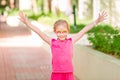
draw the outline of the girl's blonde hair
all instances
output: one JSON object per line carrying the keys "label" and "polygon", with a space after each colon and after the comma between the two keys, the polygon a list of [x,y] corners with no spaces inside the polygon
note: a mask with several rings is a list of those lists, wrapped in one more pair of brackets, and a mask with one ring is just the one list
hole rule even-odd
{"label": "girl's blonde hair", "polygon": [[70,29],[67,21],[65,20],[59,19],[61,20],[57,20],[54,24],[54,28],[53,28],[55,32],[57,26],[62,25],[67,26],[65,27],[69,30],[67,31],[70,31]]}

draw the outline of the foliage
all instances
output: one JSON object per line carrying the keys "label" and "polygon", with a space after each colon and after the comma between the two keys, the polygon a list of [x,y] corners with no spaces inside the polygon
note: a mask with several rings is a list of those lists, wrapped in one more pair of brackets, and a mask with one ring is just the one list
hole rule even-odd
{"label": "foliage", "polygon": [[88,40],[92,43],[93,47],[94,48],[98,50],[106,53],[109,54],[119,57],[120,57],[120,36],[119,31],[112,27],[113,26],[107,25],[97,25],[99,26],[95,27],[90,31],[89,30],[88,36]]}
{"label": "foliage", "polygon": [[9,9],[7,10],[8,16],[11,16],[18,15],[19,10],[16,8],[14,9]]}
{"label": "foliage", "polygon": [[70,33],[76,33],[80,31],[81,29],[85,27],[85,24],[79,24],[76,26],[76,30],[74,25],[70,25]]}
{"label": "foliage", "polygon": [[38,17],[38,22],[40,22],[40,23],[48,25],[53,26],[53,25],[55,22],[56,21],[59,19],[63,19],[69,22],[67,15],[66,17],[63,13],[59,13],[61,14],[59,15],[52,13],[53,14],[49,13],[45,14],[46,13],[42,14],[42,15]]}
{"label": "foliage", "polygon": [[[120,33],[119,29],[114,28],[110,25],[104,24],[100,24],[102,25],[98,25],[96,26],[87,33],[88,35],[88,39],[91,43],[93,48],[100,51],[105,53],[107,54],[114,55],[116,57],[120,58],[120,35],[119,31]],[[70,27],[70,32],[72,33],[76,33],[78,32],[85,27],[85,24],[78,24],[76,30],[72,24]]]}
{"label": "foliage", "polygon": [[8,4],[2,5],[1,2],[2,4],[2,0],[0,0],[0,14],[3,14],[4,11],[7,5]]}

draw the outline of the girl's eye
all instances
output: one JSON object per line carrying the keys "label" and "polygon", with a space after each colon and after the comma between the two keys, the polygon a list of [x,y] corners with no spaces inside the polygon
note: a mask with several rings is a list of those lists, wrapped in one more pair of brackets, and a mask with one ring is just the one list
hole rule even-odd
{"label": "girl's eye", "polygon": [[67,31],[63,31],[62,33],[67,33]]}
{"label": "girl's eye", "polygon": [[57,33],[62,33],[59,31],[57,31]]}
{"label": "girl's eye", "polygon": [[67,31],[56,31],[56,33],[67,33]]}

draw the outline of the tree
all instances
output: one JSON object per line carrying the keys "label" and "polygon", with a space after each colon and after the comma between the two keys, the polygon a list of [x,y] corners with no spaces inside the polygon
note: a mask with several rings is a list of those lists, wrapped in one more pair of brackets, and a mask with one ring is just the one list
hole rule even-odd
{"label": "tree", "polygon": [[39,14],[38,13],[37,1],[36,0],[32,0],[32,4],[33,10],[35,14]]}
{"label": "tree", "polygon": [[53,0],[48,0],[48,5],[49,13],[51,13],[51,1]]}
{"label": "tree", "polygon": [[9,0],[9,5],[11,9],[14,9],[15,7],[15,0]]}

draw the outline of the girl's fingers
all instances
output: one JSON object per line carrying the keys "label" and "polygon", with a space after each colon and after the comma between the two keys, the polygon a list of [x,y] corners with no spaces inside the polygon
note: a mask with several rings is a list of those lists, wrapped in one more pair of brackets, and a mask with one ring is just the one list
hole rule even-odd
{"label": "girl's fingers", "polygon": [[26,18],[26,16],[23,12],[19,12],[19,16],[22,18]]}
{"label": "girl's fingers", "polygon": [[18,19],[24,23],[25,23],[26,19],[23,12],[19,12],[19,18]]}
{"label": "girl's fingers", "polygon": [[19,12],[19,16],[22,17],[23,17],[23,12]]}
{"label": "girl's fingers", "polygon": [[102,14],[104,17],[107,17],[107,12],[105,11],[103,11]]}
{"label": "girl's fingers", "polygon": [[101,15],[99,16],[104,18],[108,16],[106,11],[102,11]]}

